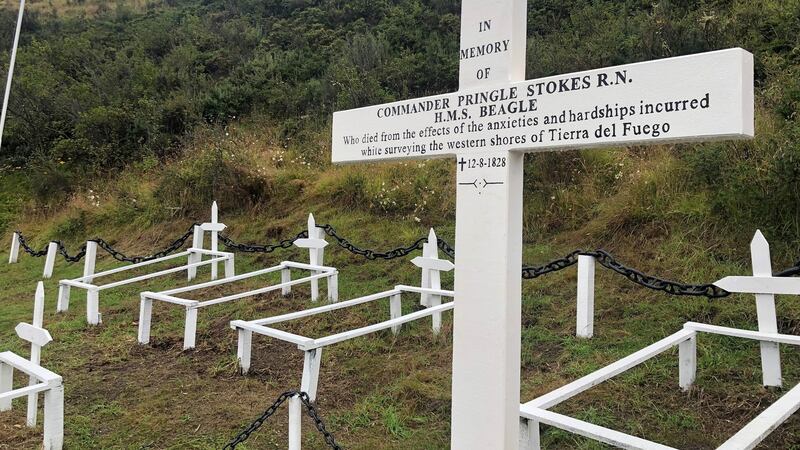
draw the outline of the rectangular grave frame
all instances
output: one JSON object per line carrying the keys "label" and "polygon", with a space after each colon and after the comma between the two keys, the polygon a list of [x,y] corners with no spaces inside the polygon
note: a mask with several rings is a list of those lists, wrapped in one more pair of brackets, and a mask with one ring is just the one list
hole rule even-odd
{"label": "rectangular grave frame", "polygon": [[[6,411],[11,409],[13,398],[37,396],[40,392],[44,392],[44,410],[43,449],[48,450],[60,450],[63,445],[64,430],[63,426],[64,404],[64,390],[62,377],[45,368],[10,351],[0,352],[0,411]],[[13,379],[13,372],[16,368],[31,378],[32,382],[27,386],[15,389],[12,385]]]}
{"label": "rectangular grave frame", "polygon": [[[288,261],[284,261],[275,266],[204,283],[157,292],[146,291],[141,293],[138,338],[140,344],[145,345],[149,343],[152,323],[152,308],[153,300],[185,307],[186,312],[183,350],[194,348],[196,343],[196,331],[198,310],[202,308],[258,295],[278,290],[285,296],[291,292],[291,287],[297,285],[305,283],[313,283],[321,279],[327,279],[328,300],[334,303],[338,301],[338,270],[333,267]],[[231,283],[276,272],[281,271],[281,283],[268,285],[260,288],[203,301],[188,299],[176,295]],[[292,280],[291,275],[292,269],[312,272],[309,276]]]}
{"label": "rectangular grave frame", "polygon": [[[454,298],[454,291],[402,285],[396,285],[394,289],[338,303],[262,319],[248,321],[236,320],[230,322],[230,327],[238,333],[237,356],[242,374],[249,372],[253,333],[260,334],[294,344],[304,353],[304,367],[299,391],[307,393],[311,401],[315,402],[323,347],[391,328],[393,335],[398,335],[402,324],[411,322],[431,316],[433,333],[438,334],[441,327],[441,314],[455,307],[454,300],[441,304],[442,297]],[[265,326],[307,317],[376,301],[386,298],[390,298],[390,320],[367,326],[345,331],[324,337],[314,338],[306,337]],[[289,450],[301,450],[301,401],[296,395],[289,400]],[[411,293],[426,296],[429,306],[422,310],[402,315],[401,304],[403,293]]]}
{"label": "rectangular grave frame", "polygon": [[[234,275],[235,271],[234,265],[235,255],[231,252],[209,250],[194,246],[182,252],[134,264],[114,268],[94,274],[94,256],[97,246],[96,242],[88,241],[87,246],[87,265],[84,271],[84,276],[73,279],[59,280],[59,286],[57,312],[66,312],[69,308],[71,288],[83,289],[87,291],[87,308],[86,312],[87,322],[91,325],[96,325],[102,322],[102,316],[99,310],[99,292],[105,290],[183,271],[187,271],[189,281],[193,279],[198,267],[209,265],[213,268],[221,261],[224,265],[226,278]],[[94,283],[95,279],[136,269],[179,258],[188,258],[186,264],[105,284]],[[210,256],[208,260],[202,260],[203,256]],[[94,254],[90,257],[88,256],[90,251]]]}
{"label": "rectangular grave frame", "polygon": [[[538,424],[545,424],[607,444],[633,450],[675,450],[674,448],[641,438],[550,411],[549,409],[593,387],[641,364],[675,347],[679,348],[679,385],[684,390],[688,390],[694,382],[697,368],[696,343],[698,333],[716,334],[777,344],[800,345],[800,336],[775,333],[760,332],[692,322],[687,322],[681,330],[634,353],[557,389],[521,405],[520,410],[521,431],[520,436],[520,449],[536,450],[540,448]],[[738,432],[716,449],[721,450],[748,450],[755,447],[792,414],[800,408],[800,383],[763,411]]]}

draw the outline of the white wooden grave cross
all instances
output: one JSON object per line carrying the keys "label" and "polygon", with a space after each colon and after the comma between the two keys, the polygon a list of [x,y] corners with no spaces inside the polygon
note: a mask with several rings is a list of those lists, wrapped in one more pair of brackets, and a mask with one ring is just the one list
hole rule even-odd
{"label": "white wooden grave cross", "polygon": [[[447,260],[439,259],[438,250],[438,239],[433,228],[431,228],[428,235],[427,242],[423,244],[423,255],[414,258],[411,262],[422,270],[421,281],[420,288],[427,289],[441,290],[441,272],[447,272],[451,271],[455,268],[454,264]],[[441,304],[441,296],[432,294],[422,291],[420,294],[420,304],[425,307],[433,307]],[[433,325],[434,333],[438,334],[441,328],[441,312],[433,315]]]}
{"label": "white wooden grave cross", "polygon": [[[725,277],[714,284],[730,292],[755,294],[759,332],[766,333],[778,333],[774,294],[778,293],[789,294],[798,294],[797,290],[800,285],[800,280],[789,278],[783,278],[773,277],[769,244],[759,229],[755,234],[750,244],[753,276],[749,277],[735,276]],[[775,342],[761,341],[762,376],[764,386],[782,387],[781,362],[779,344]]]}
{"label": "white wooden grave cross", "polygon": [[[203,232],[210,232],[210,249],[215,252],[218,251],[218,234],[226,228],[226,225],[218,222],[218,206],[216,201],[212,202],[211,214],[211,218],[210,222],[201,224],[200,227]],[[211,263],[211,280],[216,280],[218,276],[218,268],[217,263]],[[200,246],[195,248],[202,248],[202,238],[201,236]],[[190,269],[189,279],[192,280],[191,269]],[[192,261],[190,256],[190,263],[199,261]],[[198,236],[196,232],[194,236]],[[202,257],[202,255],[198,255],[197,256]]]}
{"label": "white wooden grave cross", "polygon": [[457,157],[457,172],[455,297],[452,399],[451,449],[518,449],[520,381],[522,204],[523,152],[753,137],[753,56],[740,48],[525,81],[527,0],[462,0],[459,92],[334,113],[332,156],[333,162],[374,162],[410,158]]}
{"label": "white wooden grave cross", "polygon": [[[300,248],[307,248],[309,251],[309,264],[313,266],[322,266],[324,258],[324,249],[328,244],[324,237],[323,230],[316,226],[315,220],[313,214],[309,214],[307,225],[308,238],[302,238],[295,240],[294,245]],[[311,301],[316,302],[319,296],[319,289],[318,278],[311,280]],[[282,284],[290,281],[290,270],[285,268],[282,272]],[[329,293],[338,291],[337,287],[332,289],[331,283],[337,283],[337,278],[329,278],[327,282],[329,283],[328,289]],[[292,287],[288,286],[283,289],[283,295],[288,295]],[[320,271],[312,271],[311,274],[314,275],[321,273]],[[337,300],[335,298],[331,298],[332,302]]]}

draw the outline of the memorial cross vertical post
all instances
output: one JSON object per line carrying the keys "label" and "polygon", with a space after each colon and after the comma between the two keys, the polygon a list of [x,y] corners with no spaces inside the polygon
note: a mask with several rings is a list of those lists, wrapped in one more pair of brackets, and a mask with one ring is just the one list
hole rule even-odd
{"label": "memorial cross vertical post", "polygon": [[463,0],[459,92],[338,112],[333,117],[332,158],[335,163],[386,161],[411,158],[455,157],[457,178],[455,292],[451,447],[457,449],[516,449],[519,445],[523,153],[582,148],[749,138],[754,135],[753,55],[739,48],[524,81],[526,38],[526,0]]}

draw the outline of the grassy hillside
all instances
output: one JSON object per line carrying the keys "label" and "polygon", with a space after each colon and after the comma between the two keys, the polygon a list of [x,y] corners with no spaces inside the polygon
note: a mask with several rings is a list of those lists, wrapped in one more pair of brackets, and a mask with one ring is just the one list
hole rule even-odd
{"label": "grassy hillside", "polygon": [[[301,231],[310,212],[360,246],[386,249],[409,244],[432,228],[453,243],[455,194],[453,162],[441,160],[360,167],[330,166],[330,114],[333,110],[454,89],[459,1],[299,2],[212,0],[119,5],[93,12],[93,2],[52,2],[61,12],[53,16],[41,4],[26,24],[0,177],[0,229],[23,229],[38,249],[51,239],[63,239],[73,251],[87,238],[102,236],[127,253],[144,254],[164,245],[194,222],[206,220],[211,200],[217,200],[230,235],[243,242],[275,242]],[[578,248],[603,248],[642,271],[685,282],[710,282],[724,275],[749,273],[749,240],[759,227],[771,242],[775,268],[791,266],[800,256],[800,123],[796,112],[800,97],[800,1],[671,2],[529,1],[529,77],[740,45],[755,54],[757,75],[757,136],[755,141],[572,152],[526,156],[524,220],[524,262],[537,265]],[[152,347],[137,346],[138,292],[185,284],[177,276],[101,293],[102,327],[86,327],[83,297],[75,291],[70,313],[55,315],[56,281],[46,281],[46,325],[56,340],[44,350],[44,365],[65,376],[67,448],[174,449],[220,447],[283,391],[297,387],[303,360],[300,351],[260,336],[254,340],[253,373],[245,378],[235,374],[236,339],[228,321],[268,316],[309,307],[307,288],[298,288],[288,300],[271,295],[202,310],[196,351],[181,352],[182,311],[156,305]],[[396,339],[388,332],[358,339],[324,350],[318,405],[337,439],[350,449],[435,449],[448,447],[452,321],[448,313],[442,335],[433,338],[426,321],[406,327]],[[674,297],[644,289],[598,267],[595,339],[574,339],[575,269],[523,282],[523,400],[534,398],[676,331],[687,320],[755,329],[754,299],[745,295],[716,300]],[[713,449],[783,393],[760,387],[758,344],[703,335],[699,342],[698,384],[686,395],[677,389],[677,353],[670,352],[555,409],[678,448]],[[340,269],[340,298],[346,299],[418,281],[418,271],[406,260],[368,261],[331,246],[325,260]],[[16,322],[30,320],[33,293],[44,260],[22,256],[19,265],[0,264],[0,348],[28,352],[12,332]],[[382,303],[291,325],[300,334],[320,335],[377,322],[388,317],[388,304]],[[27,431],[21,402],[12,413],[0,413],[0,449],[37,448],[41,430]],[[285,448],[287,417],[284,409],[247,443],[247,448]],[[759,448],[800,450],[800,422],[792,417]],[[237,272],[269,266],[288,258],[306,259],[302,251],[291,249],[268,255],[237,255]],[[800,308],[794,298],[778,297],[780,331],[797,334]],[[545,427],[545,449],[603,447]],[[800,383],[800,358],[795,349],[783,347],[785,386]],[[10,41],[13,7],[0,13],[0,42]],[[79,276],[82,267],[58,261],[54,280]],[[309,448],[323,448],[323,442],[309,426],[303,436]],[[231,293],[274,280],[264,279],[205,294]],[[404,311],[411,311],[416,299],[404,298]],[[104,256],[100,269],[116,265]],[[69,12],[84,4],[87,13]]]}

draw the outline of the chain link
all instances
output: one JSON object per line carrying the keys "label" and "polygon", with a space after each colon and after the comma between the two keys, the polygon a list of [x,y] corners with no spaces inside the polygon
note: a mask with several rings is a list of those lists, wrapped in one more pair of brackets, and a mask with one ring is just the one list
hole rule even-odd
{"label": "chain link", "polygon": [[428,241],[426,237],[420,238],[410,245],[406,247],[400,247],[384,252],[379,252],[374,250],[357,247],[346,239],[340,236],[332,226],[327,224],[317,226],[323,229],[325,233],[335,239],[339,246],[349,251],[354,254],[362,256],[369,260],[374,260],[378,259],[389,260],[406,256],[417,250],[422,249],[422,245]]}
{"label": "chain link", "polygon": [[314,422],[316,428],[323,436],[327,445],[331,448],[337,450],[342,450],[341,446],[337,444],[333,435],[327,429],[315,406],[307,393],[296,391],[288,391],[281,394],[270,407],[269,407],[256,419],[224,446],[222,450],[233,450],[238,445],[245,441],[257,430],[262,426],[267,419],[274,415],[278,408],[290,398],[297,396],[306,409],[307,414]]}
{"label": "chain link", "polygon": [[259,245],[255,244],[244,244],[238,243],[223,234],[219,234],[219,239],[227,248],[246,253],[270,253],[278,249],[286,249],[291,247],[297,239],[308,238],[308,232],[305,230],[296,235],[295,238],[285,239],[276,244]]}

